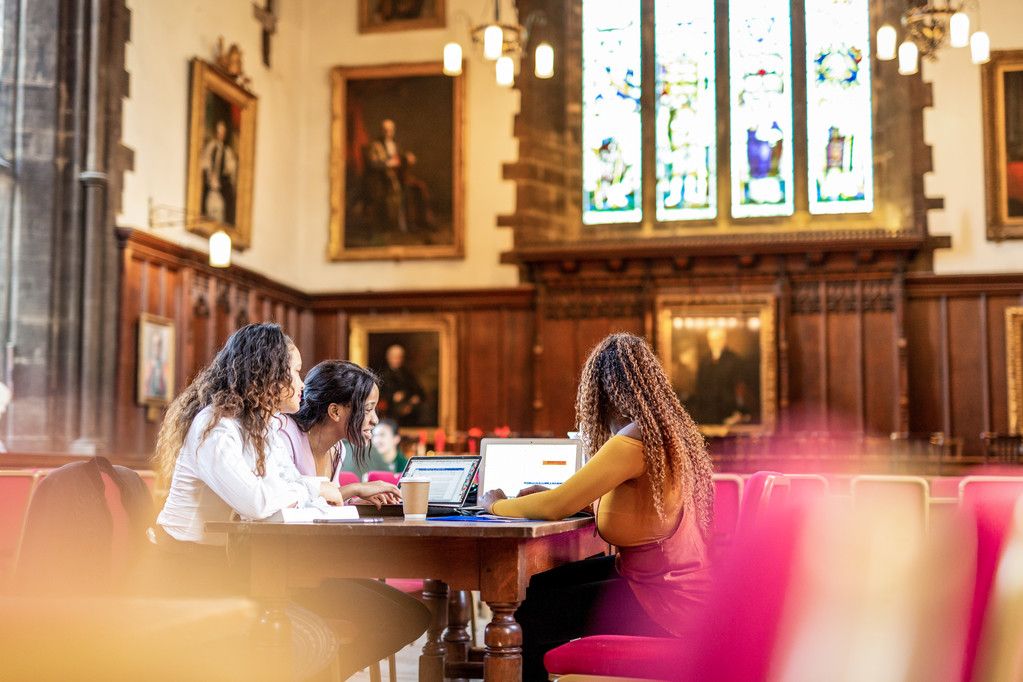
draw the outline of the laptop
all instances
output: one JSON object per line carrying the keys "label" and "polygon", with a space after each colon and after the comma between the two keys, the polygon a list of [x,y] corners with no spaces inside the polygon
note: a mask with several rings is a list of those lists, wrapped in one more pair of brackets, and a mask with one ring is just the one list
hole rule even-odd
{"label": "laptop", "polygon": [[[401,477],[425,478],[430,480],[429,501],[427,516],[444,516],[458,514],[460,509],[470,510],[466,503],[481,461],[481,456],[414,456],[408,461]],[[383,505],[379,510],[373,504],[359,504],[359,516],[403,516],[403,505]]]}
{"label": "laptop", "polygon": [[541,485],[548,488],[554,488],[563,483],[582,466],[582,442],[575,439],[552,439],[532,438],[514,439],[486,438],[481,441],[481,462],[479,489],[481,493],[498,489],[502,490],[507,497],[516,497],[519,491],[533,485]]}

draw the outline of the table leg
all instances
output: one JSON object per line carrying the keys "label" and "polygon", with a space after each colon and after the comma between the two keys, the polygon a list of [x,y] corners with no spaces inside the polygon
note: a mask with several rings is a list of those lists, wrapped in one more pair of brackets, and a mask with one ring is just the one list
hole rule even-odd
{"label": "table leg", "polygon": [[484,679],[490,682],[519,682],[522,678],[522,627],[515,621],[514,614],[520,602],[487,602],[493,613],[492,621],[486,626],[484,638],[485,645],[484,666]]}
{"label": "table leg", "polygon": [[444,682],[445,647],[442,638],[448,619],[448,585],[442,581],[434,580],[424,580],[423,599],[433,615],[433,619],[427,631],[427,640],[424,646],[419,662],[419,681],[424,682]]}
{"label": "table leg", "polygon": [[468,629],[471,609],[470,604],[470,592],[462,590],[451,590],[448,602],[448,625],[443,637],[447,660],[452,661],[467,661],[471,638]]}

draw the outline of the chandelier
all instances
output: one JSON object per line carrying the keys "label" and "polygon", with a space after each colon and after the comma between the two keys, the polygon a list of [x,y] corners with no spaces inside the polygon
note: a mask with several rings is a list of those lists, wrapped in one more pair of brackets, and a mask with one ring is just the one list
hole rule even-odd
{"label": "chandelier", "polygon": [[901,15],[901,23],[905,32],[904,41],[896,47],[898,35],[896,28],[889,24],[884,25],[877,31],[877,58],[886,62],[898,58],[898,72],[904,75],[917,74],[920,56],[935,61],[937,50],[947,42],[953,47],[970,47],[973,64],[983,64],[990,60],[990,40],[985,31],[977,31],[970,35],[970,19],[965,9],[970,0],[917,0]]}
{"label": "chandelier", "polygon": [[[529,40],[529,36],[536,28],[547,25],[546,16],[540,11],[531,12],[522,24],[502,22],[500,10],[501,0],[494,0],[494,17],[492,22],[478,25],[467,20],[469,34],[474,45],[481,46],[484,58],[495,63],[495,78],[498,86],[511,87],[515,76],[515,57],[520,56]],[[541,79],[548,79],[554,76],[554,50],[550,42],[545,40],[536,44],[533,55],[534,76]],[[443,51],[443,72],[450,76],[459,76],[462,72],[463,50],[457,41],[445,44]]]}

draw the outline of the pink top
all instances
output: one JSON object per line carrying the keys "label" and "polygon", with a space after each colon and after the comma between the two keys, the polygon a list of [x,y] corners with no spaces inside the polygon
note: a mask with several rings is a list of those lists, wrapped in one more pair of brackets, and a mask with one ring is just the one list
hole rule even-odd
{"label": "pink top", "polygon": [[[303,432],[297,423],[290,415],[284,414],[277,415],[279,437],[286,446],[299,473],[305,476],[318,476],[307,433]],[[344,456],[344,450],[342,445],[341,457],[331,478],[336,482]]]}

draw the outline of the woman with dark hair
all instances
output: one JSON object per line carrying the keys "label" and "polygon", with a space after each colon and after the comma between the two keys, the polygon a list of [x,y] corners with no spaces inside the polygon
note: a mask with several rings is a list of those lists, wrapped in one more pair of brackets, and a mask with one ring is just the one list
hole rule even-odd
{"label": "woman with dark hair", "polygon": [[[303,475],[324,477],[336,483],[345,455],[345,439],[350,445],[356,465],[363,465],[368,461],[373,430],[379,421],[376,411],[379,394],[378,379],[373,372],[353,363],[339,360],[327,360],[311,368],[305,379],[305,385],[299,410],[293,414],[279,414],[279,431],[297,468]],[[397,486],[381,481],[341,485],[340,492],[344,501],[357,496],[378,505],[400,503],[400,495]]]}
{"label": "woman with dark hair", "polygon": [[619,547],[619,556],[583,560],[534,576],[516,617],[523,630],[523,679],[546,679],[542,658],[548,650],[577,637],[598,634],[684,636],[695,609],[705,601],[709,588],[707,545],[713,510],[712,466],[702,435],[679,401],[655,354],[643,339],[625,333],[608,336],[592,352],[583,369],[576,401],[577,420],[588,462],[565,483],[553,490],[530,488],[507,500],[500,490],[481,495],[480,505],[498,515],[539,519],[562,519],[595,504],[597,532],[610,544]]}
{"label": "woman with dark hair", "polygon": [[170,480],[168,496],[157,520],[163,541],[223,547],[227,539],[205,533],[206,522],[229,520],[234,512],[247,519],[264,519],[286,507],[344,501],[336,485],[313,478],[303,478],[290,461],[270,423],[277,412],[297,412],[303,388],[300,352],[277,324],[250,324],[234,332],[213,360],[171,404],[159,432],[155,459],[164,480]]}

